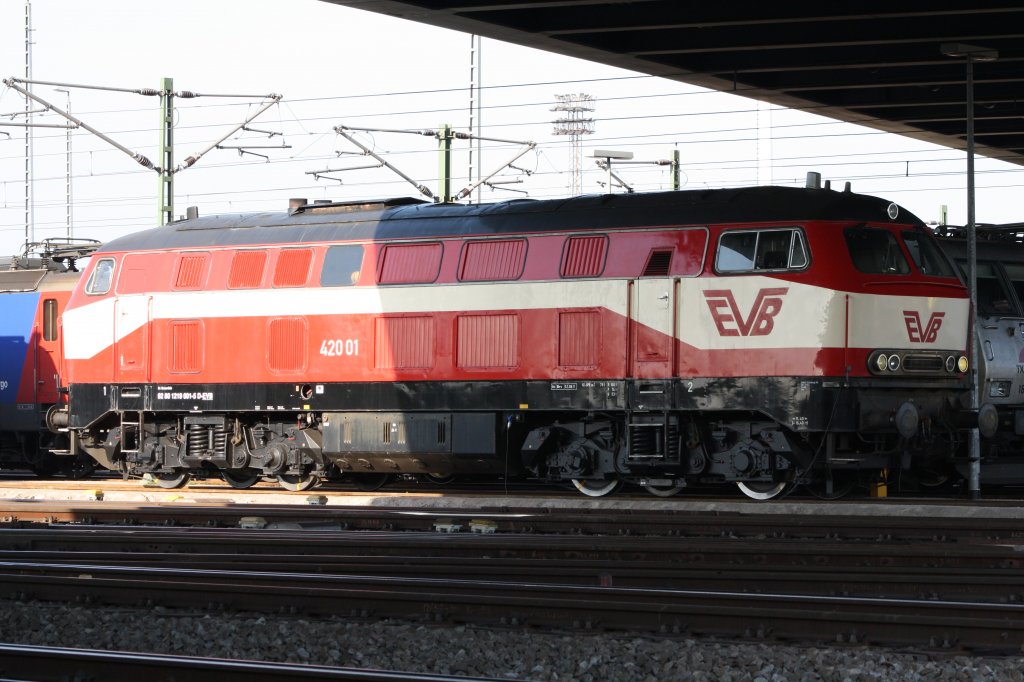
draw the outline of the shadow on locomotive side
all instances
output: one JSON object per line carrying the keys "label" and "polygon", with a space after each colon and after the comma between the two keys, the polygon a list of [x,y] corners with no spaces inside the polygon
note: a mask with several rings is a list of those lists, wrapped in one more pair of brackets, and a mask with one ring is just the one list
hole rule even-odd
{"label": "shadow on locomotive side", "polygon": [[971,324],[968,293],[928,229],[914,215],[884,199],[817,188],[753,188],[509,201],[486,205],[427,204],[414,199],[312,204],[295,199],[287,212],[195,217],[112,241],[95,253],[63,316],[68,407],[54,421],[102,466],[173,488],[193,477],[220,476],[238,488],[272,477],[289,490],[304,490],[323,478],[348,480],[369,489],[400,473],[442,480],[459,474],[570,483],[589,496],[607,495],[626,482],[666,496],[691,485],[734,483],[752,499],[772,499],[802,483],[821,496],[838,496],[862,481],[932,484],[956,471],[964,430],[979,424],[970,406],[967,352]]}

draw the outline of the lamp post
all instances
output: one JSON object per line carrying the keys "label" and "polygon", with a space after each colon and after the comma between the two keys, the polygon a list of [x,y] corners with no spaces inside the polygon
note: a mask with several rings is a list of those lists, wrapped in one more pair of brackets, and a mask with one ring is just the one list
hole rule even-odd
{"label": "lamp post", "polygon": [[592,153],[591,157],[597,159],[603,159],[607,172],[608,192],[610,195],[613,191],[612,186],[613,173],[612,172],[612,159],[623,161],[629,160],[633,158],[633,152],[596,149]]}
{"label": "lamp post", "polygon": [[[966,59],[966,131],[967,153],[967,206],[968,282],[970,297],[971,314],[976,314],[977,304],[976,233],[975,216],[974,145],[974,116],[973,63],[979,61],[993,61],[999,57],[996,50],[979,46],[959,43],[943,43],[940,48],[943,55]],[[971,432],[969,447],[969,499],[974,500],[980,499],[980,437],[978,428],[973,428]],[[977,413],[980,403],[978,377],[979,347],[976,333],[973,333],[971,343],[971,410]]]}

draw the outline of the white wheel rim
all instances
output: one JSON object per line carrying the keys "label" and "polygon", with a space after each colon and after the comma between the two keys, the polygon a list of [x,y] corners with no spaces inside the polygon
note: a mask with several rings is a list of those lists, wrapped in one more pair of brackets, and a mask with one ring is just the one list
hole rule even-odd
{"label": "white wheel rim", "polygon": [[686,485],[666,486],[657,486],[645,485],[644,488],[650,493],[656,496],[663,497],[668,497],[673,496],[681,491]]}
{"label": "white wheel rim", "polygon": [[737,482],[738,488],[747,496],[752,499],[759,500],[768,500],[776,497],[784,491],[787,485],[787,482],[781,482],[767,490],[759,490],[753,489],[743,482]]}
{"label": "white wheel rim", "polygon": [[605,481],[595,481],[583,479],[573,479],[572,483],[579,491],[588,496],[594,497],[598,497],[606,495],[612,492],[617,488],[619,481],[615,480]]}

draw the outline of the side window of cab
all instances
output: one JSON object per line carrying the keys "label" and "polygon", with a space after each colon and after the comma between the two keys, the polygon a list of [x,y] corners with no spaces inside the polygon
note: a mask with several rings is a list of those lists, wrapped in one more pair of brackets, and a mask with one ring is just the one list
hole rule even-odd
{"label": "side window of cab", "polygon": [[734,230],[723,233],[720,237],[716,254],[715,269],[721,273],[734,273],[800,270],[807,267],[809,260],[808,253],[802,231],[797,228],[750,230]]}
{"label": "side window of cab", "polygon": [[87,294],[94,295],[100,295],[105,294],[110,290],[112,282],[115,265],[114,259],[110,258],[103,258],[98,261],[86,285],[85,290]]}

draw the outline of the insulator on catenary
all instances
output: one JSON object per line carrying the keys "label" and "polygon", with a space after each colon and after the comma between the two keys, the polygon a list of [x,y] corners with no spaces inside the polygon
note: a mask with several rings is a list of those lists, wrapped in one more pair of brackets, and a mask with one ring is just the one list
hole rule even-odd
{"label": "insulator on catenary", "polygon": [[134,91],[138,94],[146,96],[159,96],[163,94],[163,91],[155,89],[149,88],[145,88]]}
{"label": "insulator on catenary", "polygon": [[137,161],[141,165],[145,167],[150,169],[154,168],[154,164],[146,157],[143,155],[137,153],[133,155],[133,159]]}
{"label": "insulator on catenary", "polygon": [[179,91],[175,93],[177,97],[182,98],[195,98],[200,96],[199,94],[191,91]]}

